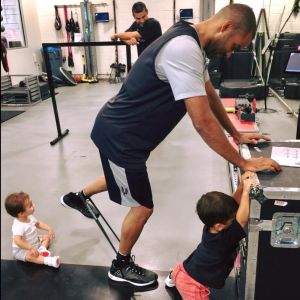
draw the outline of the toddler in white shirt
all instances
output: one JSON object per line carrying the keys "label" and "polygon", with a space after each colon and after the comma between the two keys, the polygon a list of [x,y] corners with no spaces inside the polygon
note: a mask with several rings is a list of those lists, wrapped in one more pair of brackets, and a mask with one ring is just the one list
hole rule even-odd
{"label": "toddler in white shirt", "polygon": [[[14,217],[13,226],[12,224],[13,241],[12,246],[14,259],[39,264],[43,264],[57,268],[59,267],[60,263],[59,256],[52,256],[48,248],[51,242],[54,238],[54,232],[50,226],[36,219],[33,215],[35,210],[31,198],[27,193],[21,192],[17,193],[13,193],[7,196],[5,202],[5,206],[7,213]],[[37,228],[49,232],[46,236],[39,237]]]}

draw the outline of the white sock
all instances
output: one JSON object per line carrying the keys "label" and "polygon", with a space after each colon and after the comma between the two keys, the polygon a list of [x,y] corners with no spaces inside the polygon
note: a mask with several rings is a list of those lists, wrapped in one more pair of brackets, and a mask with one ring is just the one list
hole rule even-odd
{"label": "white sock", "polygon": [[46,257],[51,256],[51,252],[48,250],[47,250],[45,246],[41,246],[38,248],[38,252],[43,256]]}
{"label": "white sock", "polygon": [[58,268],[60,265],[60,260],[59,256],[48,256],[50,257],[45,257],[44,260],[44,264],[52,267]]}

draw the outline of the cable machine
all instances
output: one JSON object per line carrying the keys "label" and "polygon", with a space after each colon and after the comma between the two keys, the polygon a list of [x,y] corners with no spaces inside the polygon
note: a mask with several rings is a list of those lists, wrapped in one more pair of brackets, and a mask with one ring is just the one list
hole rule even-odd
{"label": "cable machine", "polygon": [[[95,42],[94,29],[94,22],[92,16],[93,4],[87,0],[83,0],[85,1],[80,3],[82,20],[83,32],[83,36],[84,42]],[[95,47],[88,46],[84,48],[85,52],[84,63],[84,72],[82,81],[91,82],[89,83],[98,82],[98,77],[96,51]]]}

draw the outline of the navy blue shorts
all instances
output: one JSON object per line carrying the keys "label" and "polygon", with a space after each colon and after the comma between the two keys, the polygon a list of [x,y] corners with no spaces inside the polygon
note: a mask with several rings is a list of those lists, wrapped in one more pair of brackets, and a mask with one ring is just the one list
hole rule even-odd
{"label": "navy blue shorts", "polygon": [[119,204],[124,206],[133,207],[144,206],[148,208],[153,208],[153,203],[151,187],[146,167],[136,170],[132,170],[123,168],[117,165],[111,161],[101,152],[100,153],[101,160],[109,196],[111,200]]}

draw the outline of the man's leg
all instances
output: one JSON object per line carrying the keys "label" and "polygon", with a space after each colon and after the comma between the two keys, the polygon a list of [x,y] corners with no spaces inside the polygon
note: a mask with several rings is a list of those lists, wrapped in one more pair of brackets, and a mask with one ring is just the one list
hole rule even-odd
{"label": "man's leg", "polygon": [[123,222],[121,230],[121,239],[119,247],[119,252],[123,254],[123,255],[127,255],[131,253],[131,250],[138,239],[142,231],[144,226],[148,219],[151,215],[154,210],[141,206],[137,207],[134,207],[130,209]]}
{"label": "man's leg", "polygon": [[99,176],[98,179],[89,184],[82,190],[84,194],[86,197],[90,197],[98,193],[105,191],[107,191],[106,181],[104,176]]}
{"label": "man's leg", "polygon": [[112,265],[108,274],[109,278],[115,281],[128,282],[134,285],[139,286],[146,286],[156,282],[157,278],[157,274],[149,270],[143,268],[134,263],[133,257],[131,255],[131,251],[134,245],[138,239],[142,231],[145,224],[152,213],[154,209],[150,209],[143,206],[137,207],[132,207],[126,216],[123,222],[121,232],[121,239],[117,256],[115,260],[113,260]]}
{"label": "man's leg", "polygon": [[[77,210],[82,213],[85,217],[92,218],[94,218],[86,207],[82,200],[82,198],[86,198],[86,199],[93,195],[107,190],[107,188],[106,181],[104,176],[100,176],[99,178],[86,186],[82,191],[75,193],[71,192],[61,197],[61,203],[63,206],[72,208]],[[96,210],[92,208],[94,212],[94,213],[98,218],[99,214]]]}

